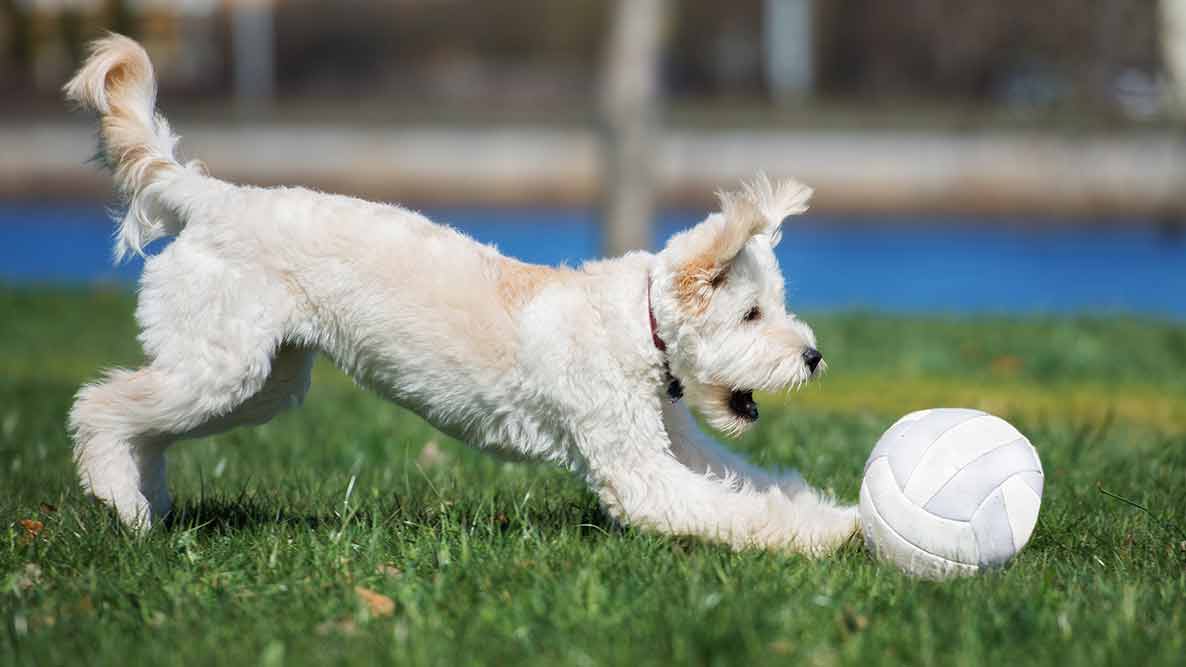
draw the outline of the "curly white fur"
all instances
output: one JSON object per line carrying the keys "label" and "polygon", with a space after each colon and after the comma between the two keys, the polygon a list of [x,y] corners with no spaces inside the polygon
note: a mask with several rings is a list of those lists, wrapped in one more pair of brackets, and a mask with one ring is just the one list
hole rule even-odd
{"label": "curly white fur", "polygon": [[[90,60],[67,87],[68,96],[100,112],[104,154],[131,206],[117,243],[117,255],[139,251],[156,235],[177,234],[176,240],[145,263],[137,315],[148,363],[138,370],[115,370],[80,391],[70,416],[80,477],[87,490],[112,505],[127,524],[147,528],[170,511],[163,452],[174,442],[268,419],[304,399],[314,354],[322,351],[362,384],[415,411],[442,430],[482,449],[561,464],[584,477],[614,518],[644,528],[721,540],[738,547],[761,546],[821,554],[852,535],[857,515],[810,488],[797,473],[777,475],[754,467],[702,434],[684,404],[670,404],[665,394],[665,365],[687,386],[688,400],[714,424],[733,433],[749,424],[728,402],[734,391],[789,389],[819,373],[803,356],[816,343],[809,327],[786,311],[783,281],[773,251],[783,217],[804,210],[810,190],[790,181],[775,185],[762,177],[739,192],[722,196],[722,212],[672,239],[659,254],[637,252],[570,270],[522,264],[409,210],[295,188],[258,189],[225,183],[173,158],[174,137],[154,110],[155,86],[147,56],[133,41],[114,35],[97,43]],[[652,309],[667,352],[653,345],[648,310]]]}

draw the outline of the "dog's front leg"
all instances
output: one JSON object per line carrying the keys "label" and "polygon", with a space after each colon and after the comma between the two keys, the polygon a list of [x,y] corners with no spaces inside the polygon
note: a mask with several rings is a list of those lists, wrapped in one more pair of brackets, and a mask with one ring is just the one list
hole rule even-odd
{"label": "dog's front leg", "polygon": [[684,402],[665,402],[662,406],[663,423],[669,438],[672,452],[678,460],[693,471],[712,475],[716,477],[736,480],[740,483],[761,491],[776,487],[785,488],[790,495],[796,493],[806,485],[802,477],[796,470],[777,471],[764,469],[751,463],[741,456],[725,448],[702,431]]}
{"label": "dog's front leg", "polygon": [[727,543],[737,548],[756,547],[783,549],[815,555],[825,555],[847,540],[858,528],[855,508],[838,506],[799,480],[798,484],[753,483],[724,467],[727,477],[721,477],[714,467],[696,471],[677,459],[665,435],[660,441],[631,446],[598,464],[591,461],[590,477],[606,510],[619,521],[642,528],[671,534],[690,535]]}

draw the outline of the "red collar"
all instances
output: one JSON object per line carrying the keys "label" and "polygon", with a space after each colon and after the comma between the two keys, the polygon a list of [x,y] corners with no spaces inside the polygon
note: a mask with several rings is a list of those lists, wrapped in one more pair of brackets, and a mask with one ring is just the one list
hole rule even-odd
{"label": "red collar", "polygon": [[653,345],[660,351],[664,353],[663,366],[665,377],[667,395],[672,403],[678,402],[683,396],[684,391],[682,383],[671,373],[668,361],[665,354],[667,347],[665,343],[658,335],[658,327],[651,303],[651,289],[648,275],[647,294],[647,299],[649,322]]}
{"label": "red collar", "polygon": [[651,289],[648,275],[647,294],[647,300],[650,330],[652,336],[652,340],[655,347],[662,352],[666,352],[666,344],[659,336],[657,330],[657,322],[651,304]]}

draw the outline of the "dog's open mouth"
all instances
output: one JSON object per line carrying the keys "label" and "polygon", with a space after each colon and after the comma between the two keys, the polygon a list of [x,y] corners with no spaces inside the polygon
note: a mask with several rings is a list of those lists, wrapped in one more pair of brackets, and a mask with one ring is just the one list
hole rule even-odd
{"label": "dog's open mouth", "polygon": [[739,418],[752,422],[757,421],[759,417],[759,413],[757,404],[754,399],[752,390],[733,390],[730,395],[729,401],[728,405],[732,413]]}

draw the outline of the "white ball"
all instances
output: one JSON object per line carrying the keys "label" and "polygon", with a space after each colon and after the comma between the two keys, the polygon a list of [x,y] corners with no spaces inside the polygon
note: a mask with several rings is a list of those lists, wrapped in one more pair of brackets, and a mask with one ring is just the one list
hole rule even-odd
{"label": "white ball", "polygon": [[860,492],[860,514],[866,543],[875,554],[891,561],[910,574],[935,579],[977,572],[984,568],[1001,565],[1017,553],[1029,540],[1038,518],[1044,478],[1038,454],[1026,437],[1007,421],[974,409],[933,409],[911,413],[901,418],[883,434],[868,459]]}

